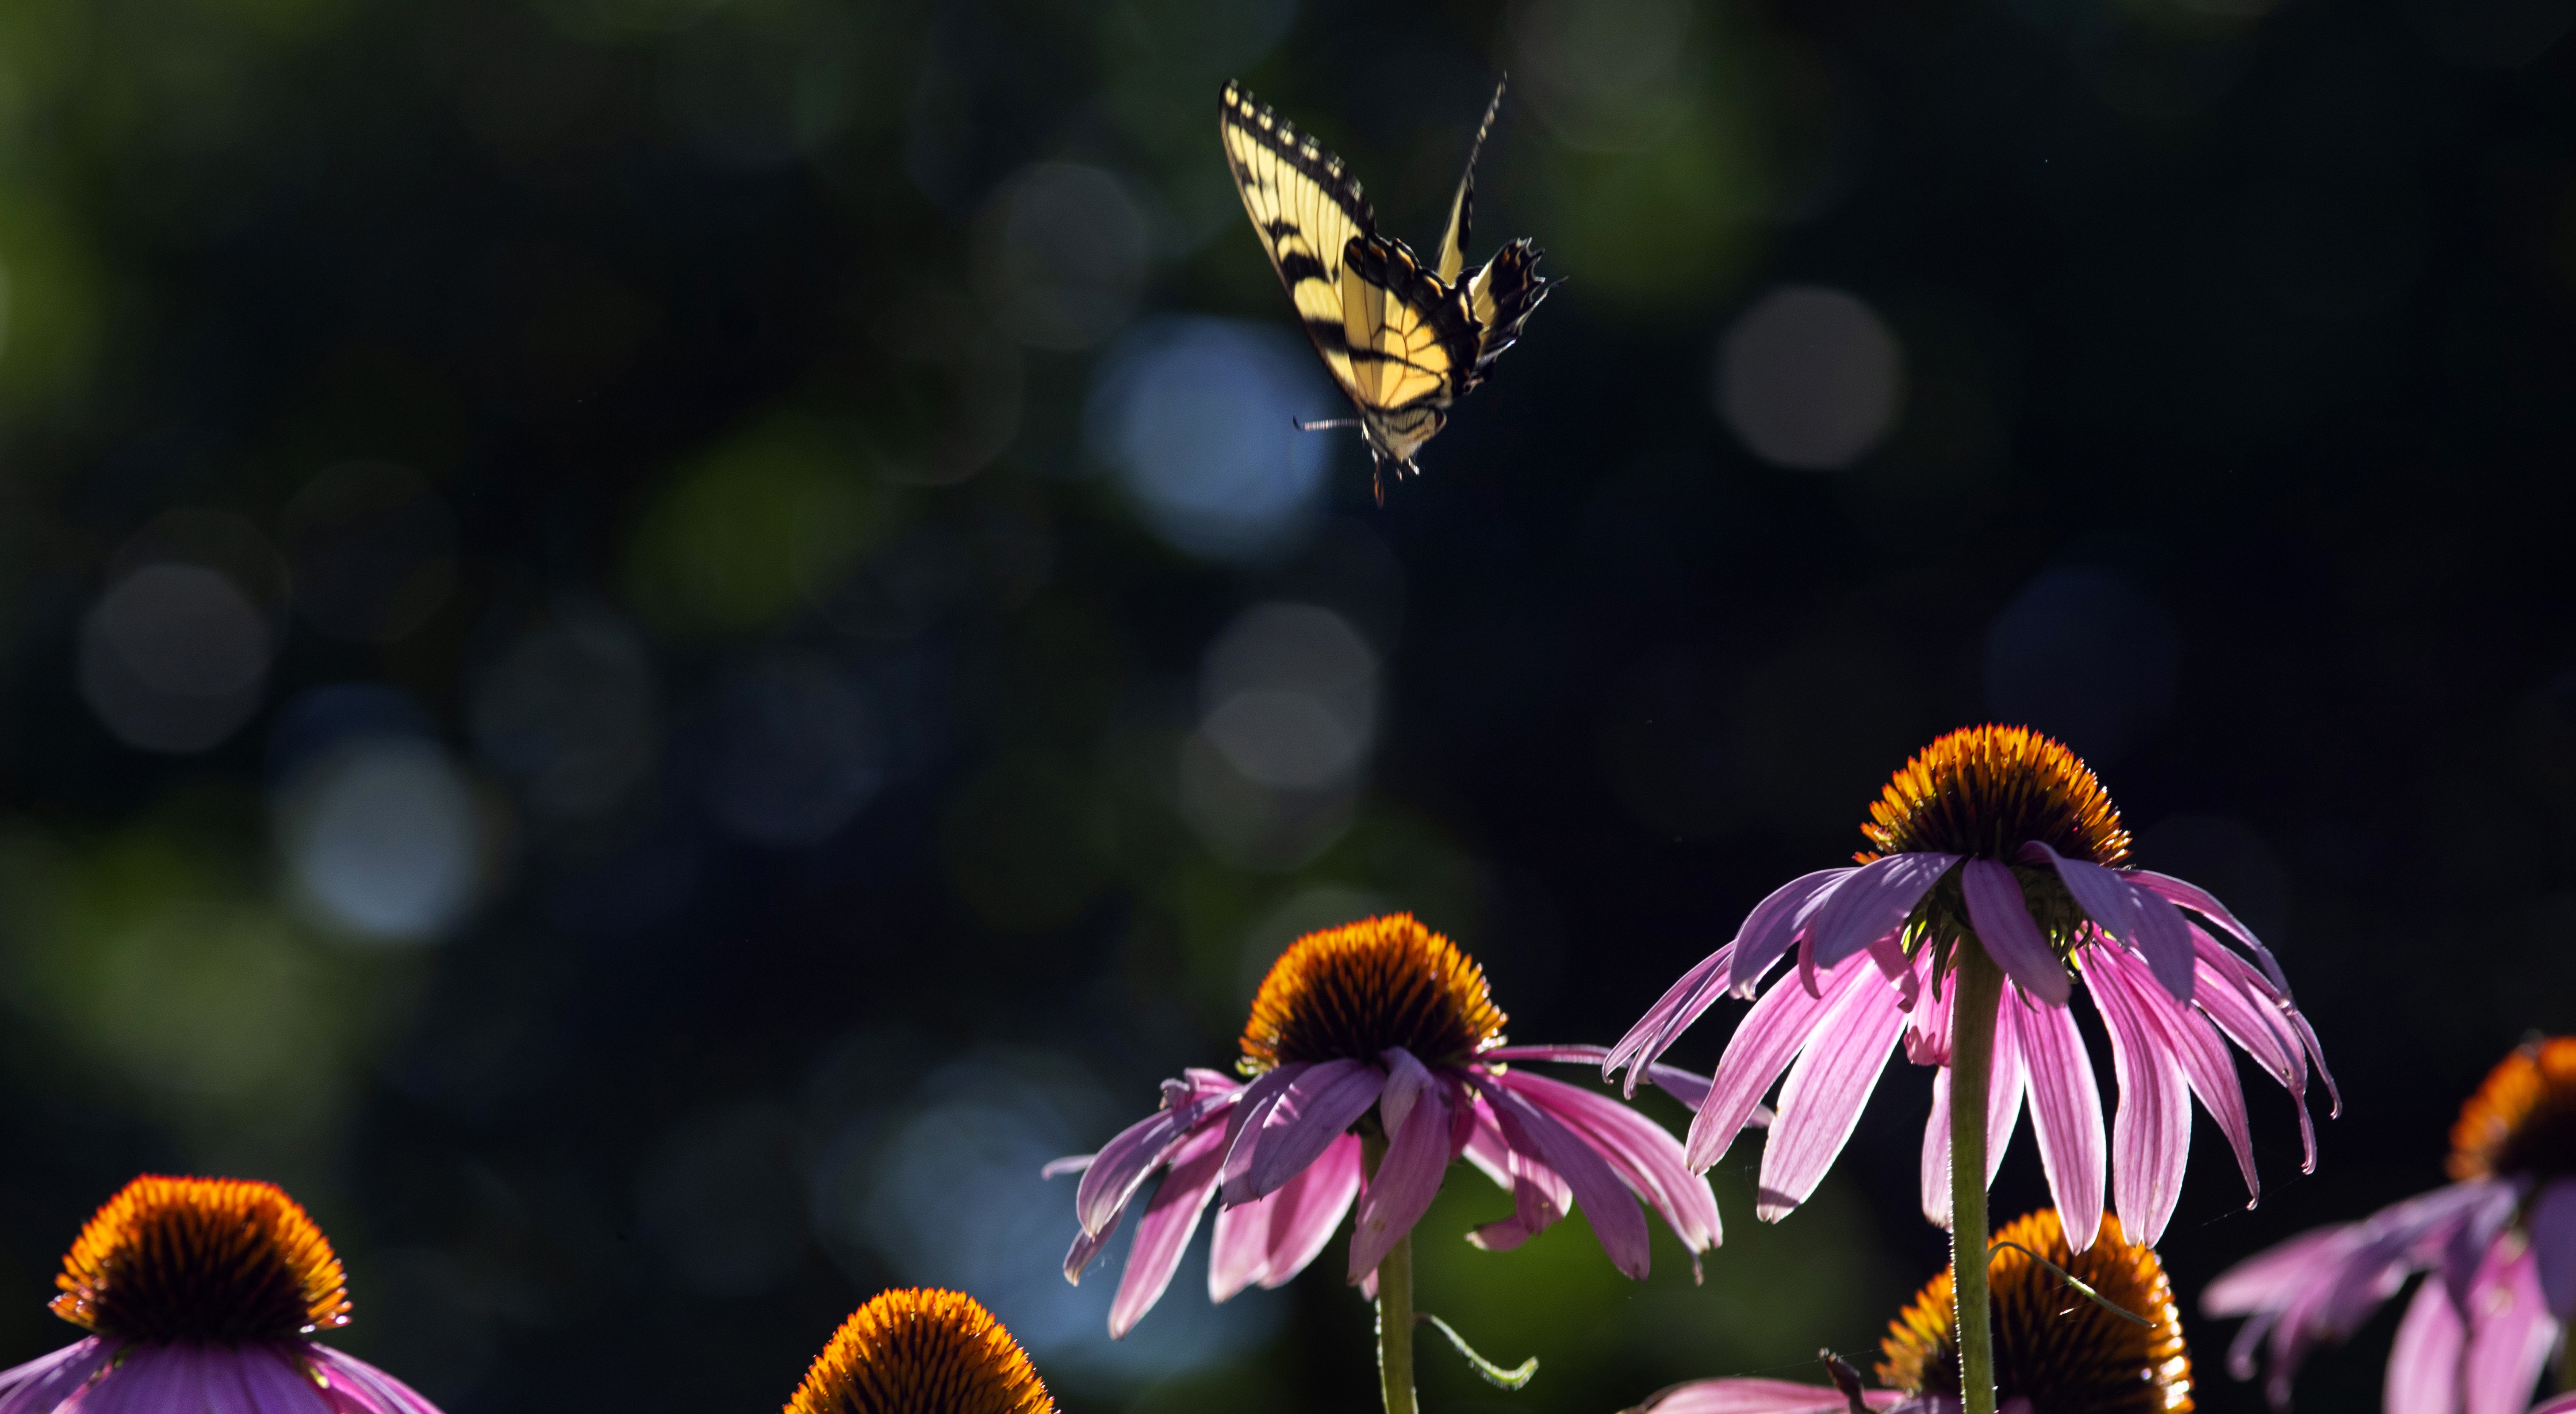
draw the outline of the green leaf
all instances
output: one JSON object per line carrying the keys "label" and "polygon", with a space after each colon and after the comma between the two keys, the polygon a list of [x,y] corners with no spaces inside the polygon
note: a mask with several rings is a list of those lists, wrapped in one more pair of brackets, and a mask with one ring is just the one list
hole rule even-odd
{"label": "green leaf", "polygon": [[1501,1389],[1516,1390],[1524,1387],[1537,1372],[1539,1361],[1534,1355],[1512,1369],[1505,1369],[1480,1356],[1448,1322],[1428,1313],[1417,1313],[1416,1323],[1426,1323],[1437,1329],[1485,1381]]}

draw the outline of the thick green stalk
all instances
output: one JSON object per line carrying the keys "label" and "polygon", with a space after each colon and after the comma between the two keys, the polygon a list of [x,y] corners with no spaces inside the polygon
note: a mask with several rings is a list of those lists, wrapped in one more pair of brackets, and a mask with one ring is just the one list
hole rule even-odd
{"label": "thick green stalk", "polygon": [[2563,1334],[2555,1373],[2556,1391],[2562,1394],[2576,1390],[2576,1330]]}
{"label": "thick green stalk", "polygon": [[[1398,1240],[1377,1266],[1377,1343],[1382,1397],[1386,1414],[1418,1414],[1413,1375],[1413,1330],[1415,1323],[1410,1256],[1410,1233]],[[1386,1147],[1385,1139],[1366,1133],[1363,1137],[1364,1171],[1373,1179]]]}
{"label": "thick green stalk", "polygon": [[1996,1403],[1988,1265],[1989,1240],[1986,1183],[1987,1114],[1995,1027],[2004,974],[1972,936],[1961,938],[1954,949],[1950,983],[1953,988],[1950,1092],[1950,1178],[1956,1330],[1965,1414],[1995,1414]]}

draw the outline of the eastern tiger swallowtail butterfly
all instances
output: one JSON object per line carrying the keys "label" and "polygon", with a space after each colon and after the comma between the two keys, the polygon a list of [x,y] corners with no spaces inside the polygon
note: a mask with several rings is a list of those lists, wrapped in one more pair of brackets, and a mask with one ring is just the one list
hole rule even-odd
{"label": "eastern tiger swallowtail butterfly", "polygon": [[1231,174],[1253,225],[1329,372],[1350,398],[1359,416],[1298,425],[1310,429],[1357,426],[1371,451],[1381,503],[1385,468],[1420,474],[1413,457],[1445,424],[1448,406],[1480,384],[1555,282],[1536,274],[1542,251],[1525,237],[1506,244],[1479,270],[1463,274],[1472,217],[1473,163],[1499,111],[1504,90],[1499,86],[1476,134],[1434,261],[1426,263],[1403,241],[1378,234],[1371,205],[1340,159],[1232,81],[1222,94],[1221,137]]}

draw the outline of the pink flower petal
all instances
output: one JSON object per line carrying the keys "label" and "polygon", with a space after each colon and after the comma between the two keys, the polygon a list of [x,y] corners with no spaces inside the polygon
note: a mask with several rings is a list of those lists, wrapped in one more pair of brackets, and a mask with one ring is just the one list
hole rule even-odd
{"label": "pink flower petal", "polygon": [[2474,1290],[2468,1311],[2470,1330],[2463,1370],[2463,1414],[2523,1414],[2558,1336],[2558,1325],[2550,1316],[2538,1282],[2534,1254],[2527,1250],[2491,1272],[2488,1280]]}
{"label": "pink flower petal", "polygon": [[[1603,1063],[1608,1051],[1599,1046],[1556,1046],[1533,1045],[1501,1047],[1482,1053],[1477,1060],[1501,1062],[1528,1060],[1576,1063]],[[1703,1102],[1712,1085],[1711,1078],[1670,1065],[1655,1063],[1642,1067],[1646,1079],[1694,1110]],[[1769,1116],[1765,1112],[1755,1118],[1755,1125],[1767,1124]],[[1633,1083],[1625,1092],[1633,1096]],[[1607,1081],[1610,1072],[1605,1068],[1603,1078]]]}
{"label": "pink flower petal", "polygon": [[1232,1099],[1184,1099],[1172,1104],[1177,1087],[1166,1089],[1166,1107],[1122,1131],[1093,1156],[1075,1193],[1077,1217],[1086,1232],[1098,1233],[1111,1225],[1150,1175],[1168,1161],[1169,1155],[1204,1120],[1236,1102]]}
{"label": "pink flower petal", "polygon": [[1663,1217],[1695,1261],[1699,1252],[1716,1247],[1723,1238],[1719,1215],[1709,1183],[1685,1167],[1682,1146],[1661,1126],[1612,1099],[1554,1079],[1515,1071],[1493,1079],[1569,1128],[1609,1162],[1625,1184]]}
{"label": "pink flower petal", "polygon": [[1778,1221],[1810,1196],[1855,1129],[1861,1111],[1893,1053],[1905,1019],[1898,1005],[1898,992],[1873,980],[1841,989],[1837,1001],[1815,1025],[1782,1090],[1760,1168],[1756,1215],[1765,1221]]}
{"label": "pink flower petal", "polygon": [[2290,998],[2291,989],[2273,954],[2254,934],[2208,892],[2183,880],[2145,869],[2132,869],[2123,872],[2131,883],[2202,915],[2232,935],[2256,955],[2273,987],[2285,1002]]}
{"label": "pink flower petal", "polygon": [[[1666,992],[1601,1059],[1605,1081],[1622,1066],[1632,1067],[1655,1059],[1726,990],[1726,980],[1736,945],[1731,942],[1702,960],[1668,988]],[[1632,1072],[1630,1094],[1636,1082]]]}
{"label": "pink flower petal", "polygon": [[1762,975],[1789,950],[1802,918],[1812,917],[1811,906],[1819,902],[1819,896],[1861,870],[1848,866],[1806,874],[1773,891],[1750,912],[1732,943],[1733,959],[1727,978],[1728,989],[1741,997],[1753,997]]}
{"label": "pink flower petal", "polygon": [[[271,1349],[270,1358],[244,1362],[237,1371],[259,1414],[311,1414],[326,1407],[302,1361],[284,1351]],[[361,1384],[357,1370],[388,1380],[380,1371],[330,1347],[311,1342],[303,1351],[334,1389]],[[434,1407],[414,1393],[412,1405],[393,1398],[363,1400],[390,1414],[409,1414],[415,1409],[435,1414]],[[408,1387],[393,1381],[395,1387],[409,1393]]]}
{"label": "pink flower petal", "polygon": [[1221,1173],[1221,1201],[1230,1205],[1250,1200],[1248,1171],[1261,1145],[1263,1129],[1285,1093],[1311,1067],[1310,1063],[1297,1062],[1277,1066],[1255,1078],[1239,1093],[1227,1117],[1226,1141],[1227,1156]]}
{"label": "pink flower petal", "polygon": [[1956,854],[1926,852],[1889,855],[1853,871],[1820,903],[1807,927],[1816,968],[1830,968],[1899,926],[1927,891],[1960,859]]}
{"label": "pink flower petal", "polygon": [[[1624,1414],[1848,1414],[1848,1399],[1832,1387],[1772,1379],[1737,1377],[1690,1382],[1660,1391]],[[1872,1410],[1892,1410],[1906,1398],[1898,1391],[1865,1391],[1862,1398]]]}
{"label": "pink flower petal", "polygon": [[[2191,1134],[2189,1084],[2167,1038],[2114,964],[2087,969],[2087,979],[2110,1039],[2119,1098],[2113,1122],[2113,1199],[2126,1240],[2151,1247],[2159,1242],[2177,1204],[2187,1162]],[[2151,975],[2147,980],[2150,990],[2159,986]]]}
{"label": "pink flower petal", "polygon": [[2148,960],[2158,981],[2177,999],[2189,1002],[2193,989],[2192,953],[2184,921],[2162,897],[2136,886],[2120,874],[2085,861],[2066,858],[2040,841],[2024,845],[2023,858],[2052,865],[2080,909],[2104,932],[2112,935]]}
{"label": "pink flower petal", "polygon": [[2087,1052],[2069,1008],[2028,1004],[2007,987],[2003,1011],[2016,1029],[2016,1042],[2023,1059],[2034,1131],[2051,1192],[2072,1251],[2087,1251],[2098,1234],[2104,1196],[2105,1135],[2099,1098]]}
{"label": "pink flower petal", "polygon": [[2116,948],[2087,953],[2086,977],[2094,987],[2096,1007],[2108,1017],[2112,1008],[2124,1008],[2152,1041],[2178,1063],[2187,1082],[2227,1138],[2249,1192],[2249,1208],[2260,1192],[2244,1098],[2232,1061],[2215,1029],[2197,1012],[2176,999],[2156,978],[2143,960]]}
{"label": "pink flower petal", "polygon": [[[2458,1311],[2438,1283],[2428,1281],[2419,1287],[2397,1331],[2386,1372],[2383,1397],[2385,1414],[2459,1414],[2462,1355],[2466,1336]],[[2276,1407],[2288,1404],[2289,1377],[2277,1368],[2267,1390]]]}
{"label": "pink flower petal", "polygon": [[1722,1057],[1711,1089],[1698,1110],[1688,1135],[1687,1162],[1694,1171],[1704,1171],[1722,1158],[1758,1108],[1760,1100],[1801,1051],[1818,1020],[1843,993],[1856,986],[1883,987],[1874,966],[1862,964],[1843,967],[1825,975],[1821,996],[1784,980],[1773,984],[1744,1016]]}
{"label": "pink flower petal", "polygon": [[1451,1158],[1450,1116],[1441,1087],[1416,1059],[1400,1047],[1383,1053],[1390,1071],[1379,1112],[1394,1136],[1361,1198],[1350,1255],[1349,1279],[1354,1283],[1374,1269],[1399,1240],[1408,1235],[1437,1194]]}
{"label": "pink flower petal", "polygon": [[1346,1134],[1334,1142],[1316,1162],[1268,1197],[1234,1207],[1218,1207],[1212,1236],[1209,1279],[1211,1301],[1224,1302],[1254,1283],[1271,1289],[1286,1283],[1315,1259],[1337,1229],[1362,1185],[1361,1140]]}
{"label": "pink flower petal", "polygon": [[1607,1162],[1577,1135],[1490,1077],[1471,1071],[1468,1077],[1492,1107],[1507,1143],[1516,1151],[1537,1158],[1563,1178],[1584,1211],[1597,1238],[1619,1271],[1641,1281],[1650,1271],[1648,1232],[1641,1212]]}
{"label": "pink flower petal", "polygon": [[1221,1178],[1225,1154],[1222,1131],[1211,1125],[1202,1129],[1174,1155],[1171,1168],[1141,1216],[1108,1320],[1111,1339],[1120,1339],[1158,1302],[1169,1283]]}
{"label": "pink flower petal", "polygon": [[1240,1188],[1228,1183],[1227,1201],[1240,1201],[1270,1194],[1314,1161],[1328,1145],[1374,1106],[1386,1082],[1385,1072],[1372,1064],[1348,1058],[1318,1063],[1288,1086],[1258,1132],[1248,1130],[1242,1140],[1258,1143]]}
{"label": "pink flower petal", "polygon": [[2541,1188],[2526,1221],[2537,1266],[2538,1280],[2552,1315],[2561,1322],[2576,1312],[2576,1180],[2558,1179]]}
{"label": "pink flower petal", "polygon": [[1962,891],[1976,935],[1988,954],[2024,992],[2058,1008],[2066,1005],[2072,989],[2065,969],[2030,916],[2018,882],[2007,866],[1988,859],[1969,859],[1961,868]]}
{"label": "pink flower petal", "polygon": [[0,1373],[0,1414],[51,1414],[55,1407],[68,1399],[110,1361],[122,1343],[90,1335],[53,1352]]}
{"label": "pink flower petal", "polygon": [[[2000,1167],[2023,1106],[2025,1082],[2013,1026],[1999,1023],[1995,1030],[1988,1093],[1988,1130],[1985,1180],[1990,1189]],[[1928,1220],[1945,1231],[1951,1226],[1950,1067],[1937,1068],[1933,1082],[1933,1111],[1926,1124],[1920,1179],[1922,1208]]]}

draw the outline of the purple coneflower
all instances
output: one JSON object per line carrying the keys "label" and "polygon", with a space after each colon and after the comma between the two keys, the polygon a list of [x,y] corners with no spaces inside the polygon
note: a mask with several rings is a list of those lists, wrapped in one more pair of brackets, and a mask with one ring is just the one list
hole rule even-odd
{"label": "purple coneflower", "polygon": [[971,1297],[952,1291],[914,1288],[882,1292],[851,1315],[813,1363],[803,1383],[787,1403],[782,1414],[1057,1414],[1057,1406],[1020,1345],[991,1313]]}
{"label": "purple coneflower", "polygon": [[347,1325],[350,1308],[342,1268],[323,1233],[300,1206],[272,1183],[144,1175],[127,1185],[91,1218],[66,1256],[51,1310],[92,1335],[0,1375],[0,1414],[155,1414],[183,1409],[208,1414],[438,1414],[430,1402],[385,1372],[309,1338],[315,1330]]}
{"label": "purple coneflower", "polygon": [[[1857,866],[1806,874],[1763,899],[1732,941],[1683,976],[1612,1051],[1604,1070],[1652,1063],[1720,994],[1753,995],[1777,963],[1795,957],[1739,1024],[1689,1132],[1688,1164],[1703,1171],[1724,1156],[1764,1094],[1787,1071],[1759,1174],[1758,1215],[1775,1221],[1809,1197],[1852,1133],[1860,1111],[1900,1041],[1912,1061],[1937,1066],[1921,1164],[1924,1212],[1972,1244],[1985,1232],[1984,1194],[2026,1097],[2050,1190],[2076,1250],[2091,1246],[2102,1218],[2107,1147],[2114,1204],[2126,1230],[2152,1246],[2173,1213],[2188,1156],[2190,1096],[2197,1095],[2229,1141],[2251,1191],[2258,1191],[2244,1100],[2221,1033],[2261,1063],[2297,1099],[2310,1167],[2315,1139],[2303,1105],[2310,1061],[2324,1074],[2321,1051],[2270,951],[2210,893],[2182,880],[2125,865],[2130,839],[2098,778],[2061,744],[2022,728],[1983,726],[1946,734],[1906,764],[1874,804]],[[2067,1005],[2080,976],[2107,1026],[2121,1096],[2109,1146],[2087,1049]],[[1982,1271],[1963,1277],[1963,1341],[1972,1384],[1982,1365]],[[1972,1414],[1995,1408],[1971,1388]]]}
{"label": "purple coneflower", "polygon": [[[2001,1228],[1989,1248],[1997,1393],[2006,1414],[2185,1414],[2193,1408],[2191,1365],[2169,1283],[2151,1247],[2126,1241],[2116,1221],[2107,1219],[2092,1246],[2073,1251],[2055,1211],[2041,1209]],[[1952,1273],[1939,1273],[1890,1324],[1876,1372],[1885,1390],[1839,1389],[1772,1379],[1731,1378],[1692,1382],[1660,1392],[1628,1414],[1844,1414],[1856,1406],[1889,1414],[1958,1414],[1960,1370]],[[2075,1292],[2033,1253],[2085,1283],[2101,1300],[2138,1319],[2130,1320]]]}
{"label": "purple coneflower", "polygon": [[[1280,956],[1259,988],[1241,1044],[1245,1084],[1204,1069],[1164,1083],[1162,1107],[1093,1154],[1050,1164],[1048,1174],[1082,1172],[1076,1203],[1081,1230],[1064,1264],[1072,1280],[1105,1248],[1128,1205],[1157,1171],[1169,1171],[1144,1209],[1109,1320],[1112,1337],[1123,1336],[1161,1296],[1208,1202],[1219,1201],[1208,1272],[1211,1300],[1223,1302],[1252,1284],[1276,1288],[1312,1262],[1356,1201],[1347,1277],[1378,1296],[1388,1408],[1410,1409],[1410,1231],[1430,1204],[1452,1159],[1463,1157],[1513,1194],[1512,1215],[1475,1229],[1468,1240],[1490,1250],[1512,1249],[1580,1204],[1616,1268],[1635,1279],[1648,1274],[1648,1230],[1634,1199],[1654,1207],[1694,1257],[1720,1242],[1719,1215],[1706,1181],[1684,1169],[1682,1147],[1662,1128],[1607,1096],[1505,1067],[1510,1060],[1602,1060],[1599,1047],[1503,1047],[1503,1022],[1480,968],[1450,941],[1403,914],[1305,935]],[[1660,1065],[1649,1078],[1693,1103],[1708,1082]]]}
{"label": "purple coneflower", "polygon": [[2441,1274],[2419,1286],[2400,1325],[2387,1367],[2383,1401],[2392,1414],[2519,1414],[2576,1304],[2576,1038],[2558,1037],[2525,1045],[2504,1059],[2461,1109],[2447,1166],[2455,1183],[2396,1203],[2361,1221],[2319,1229],[2289,1240],[2234,1267],[2204,1292],[2204,1311],[2215,1316],[2250,1316],[2230,1350],[2230,1372],[2251,1379],[2258,1349],[2269,1348],[2267,1391],[2275,1404],[2286,1405],[2296,1368],[2315,1345],[2348,1337],[2419,1270]]}

